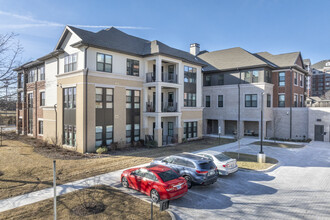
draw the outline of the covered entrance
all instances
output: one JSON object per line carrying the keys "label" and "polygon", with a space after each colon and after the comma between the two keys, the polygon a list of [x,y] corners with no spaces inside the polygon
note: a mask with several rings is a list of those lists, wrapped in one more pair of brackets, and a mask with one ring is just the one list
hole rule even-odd
{"label": "covered entrance", "polygon": [[207,123],[207,134],[218,134],[218,120],[209,120],[208,118]]}

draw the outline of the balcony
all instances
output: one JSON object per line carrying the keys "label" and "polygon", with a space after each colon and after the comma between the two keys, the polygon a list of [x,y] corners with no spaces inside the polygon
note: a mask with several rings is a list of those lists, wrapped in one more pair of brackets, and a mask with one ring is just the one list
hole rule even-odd
{"label": "balcony", "polygon": [[[172,83],[176,83],[178,82],[177,77],[178,79],[177,74],[173,73],[164,73],[164,71],[161,75],[162,77],[161,81],[163,82]],[[146,73],[146,82],[148,83],[152,82],[156,82],[156,74],[153,72],[150,72]]]}
{"label": "balcony", "polygon": [[[162,103],[162,107],[161,111],[164,112],[177,112],[177,103],[175,102],[165,102],[167,103]],[[155,104],[154,106],[153,102],[146,102],[146,112],[155,112]]]}

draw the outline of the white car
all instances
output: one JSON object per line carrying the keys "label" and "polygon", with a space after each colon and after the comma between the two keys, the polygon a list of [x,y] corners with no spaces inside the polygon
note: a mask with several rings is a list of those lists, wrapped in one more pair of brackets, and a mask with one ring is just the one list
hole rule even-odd
{"label": "white car", "polygon": [[198,155],[199,155],[209,159],[213,161],[217,167],[220,176],[221,175],[228,175],[237,171],[238,171],[238,168],[236,159],[233,159],[220,152],[214,151],[204,151],[197,154]]}

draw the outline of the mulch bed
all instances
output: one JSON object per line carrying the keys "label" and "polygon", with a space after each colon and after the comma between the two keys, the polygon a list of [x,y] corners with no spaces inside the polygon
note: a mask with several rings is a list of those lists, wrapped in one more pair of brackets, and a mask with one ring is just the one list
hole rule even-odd
{"label": "mulch bed", "polygon": [[76,206],[72,209],[72,213],[73,213],[78,216],[85,216],[92,215],[100,213],[104,211],[106,207],[103,203],[87,202],[85,204]]}

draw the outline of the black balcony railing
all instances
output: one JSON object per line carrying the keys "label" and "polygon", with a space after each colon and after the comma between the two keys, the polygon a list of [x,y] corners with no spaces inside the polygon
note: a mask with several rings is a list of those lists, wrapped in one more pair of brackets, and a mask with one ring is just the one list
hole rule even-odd
{"label": "black balcony railing", "polygon": [[155,107],[153,103],[151,102],[146,102],[146,112],[155,112]]}
{"label": "black balcony railing", "polygon": [[[175,102],[165,102],[167,103],[162,103],[162,107],[161,111],[164,112],[177,112],[177,103]],[[153,102],[146,102],[146,112],[155,112],[155,106]]]}
{"label": "black balcony railing", "polygon": [[[179,82],[177,80],[177,74],[173,73],[162,73],[161,77],[162,82],[175,83]],[[152,72],[148,72],[147,74],[146,72],[146,82],[148,83],[157,81],[156,80],[156,73]]]}

